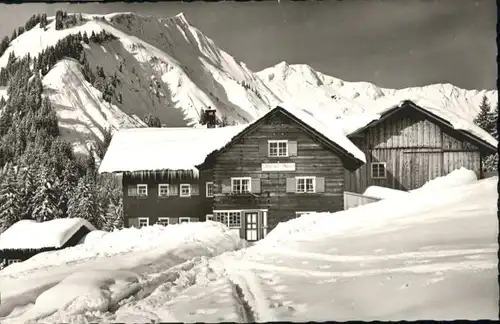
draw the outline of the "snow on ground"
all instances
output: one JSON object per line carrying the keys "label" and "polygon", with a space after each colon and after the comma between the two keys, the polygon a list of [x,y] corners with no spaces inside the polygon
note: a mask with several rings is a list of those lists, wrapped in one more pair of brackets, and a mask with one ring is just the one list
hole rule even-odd
{"label": "snow on ground", "polygon": [[211,259],[195,277],[195,284],[180,292],[167,284],[146,298],[123,306],[115,314],[114,320],[129,323],[163,319],[190,322],[241,321],[239,322],[353,320],[480,319],[496,319],[498,306],[496,222],[497,177],[470,183],[467,170],[459,170],[439,182],[455,182],[455,187],[442,186],[437,196],[435,186],[415,192],[335,214],[310,214],[281,224],[262,241],[245,250],[227,253]]}
{"label": "snow on ground", "polygon": [[172,225],[167,227],[153,226],[140,229],[126,229],[106,234],[101,237],[95,237],[88,242],[68,249],[40,254],[24,262],[9,266],[0,272],[0,282],[2,301],[0,305],[0,322],[5,323],[15,323],[42,320],[49,322],[91,321],[96,317],[105,317],[115,311],[120,301],[136,294],[148,294],[169,277],[173,281],[183,275],[180,270],[187,271],[205,258],[240,248],[243,243],[236,234],[221,224],[213,222],[201,222],[199,223]]}
{"label": "snow on ground", "polygon": [[438,319],[498,319],[497,255],[496,177],[474,182],[471,171],[460,169],[418,190],[334,214],[320,213],[306,215],[281,224],[262,241],[246,249],[237,250],[243,243],[222,224],[211,222],[124,230],[103,235],[97,233],[81,246],[61,251],[42,254],[22,263],[9,266],[0,273],[0,285],[3,299],[0,308],[0,322],[7,323],[29,322],[38,319],[47,322],[159,322],[248,322],[289,321]]}
{"label": "snow on ground", "polygon": [[64,218],[62,219],[56,219],[44,222],[39,222],[32,220],[21,220],[17,222],[0,235],[0,249],[23,249],[38,248],[53,247],[58,248],[62,246],[83,226],[92,232],[96,228],[87,221],[81,218]]}

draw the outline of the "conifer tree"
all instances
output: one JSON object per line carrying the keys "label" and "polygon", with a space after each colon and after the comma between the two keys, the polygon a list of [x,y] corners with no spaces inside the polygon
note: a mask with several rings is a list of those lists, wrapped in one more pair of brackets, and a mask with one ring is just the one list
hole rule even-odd
{"label": "conifer tree", "polygon": [[6,170],[0,178],[0,234],[20,219],[22,209],[21,202],[21,197],[14,173],[11,167],[7,166]]}
{"label": "conifer tree", "polygon": [[38,176],[37,187],[32,201],[33,207],[32,217],[38,221],[46,221],[58,218],[62,215],[58,207],[58,182],[57,178],[51,173],[47,167],[42,167]]}
{"label": "conifer tree", "polygon": [[491,107],[488,98],[485,96],[483,96],[480,106],[480,110],[478,114],[474,119],[473,122],[480,127],[487,131],[489,131],[491,118]]}

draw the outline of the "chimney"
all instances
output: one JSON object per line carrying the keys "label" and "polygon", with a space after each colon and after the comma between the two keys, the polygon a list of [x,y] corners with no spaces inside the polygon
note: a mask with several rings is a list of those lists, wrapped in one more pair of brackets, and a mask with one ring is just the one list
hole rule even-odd
{"label": "chimney", "polygon": [[208,109],[204,110],[204,114],[205,114],[204,118],[207,126],[207,128],[215,128],[216,126],[216,110],[209,107]]}

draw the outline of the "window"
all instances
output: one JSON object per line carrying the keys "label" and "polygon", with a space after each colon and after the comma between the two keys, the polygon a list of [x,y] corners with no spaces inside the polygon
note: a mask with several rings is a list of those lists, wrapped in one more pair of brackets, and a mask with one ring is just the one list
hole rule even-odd
{"label": "window", "polygon": [[375,163],[371,163],[371,177],[374,179],[386,179],[386,163],[384,162],[377,162]]}
{"label": "window", "polygon": [[232,190],[233,193],[249,193],[251,190],[251,178],[247,177],[245,178],[231,178]]}
{"label": "window", "polygon": [[180,224],[185,223],[190,223],[190,218],[188,217],[181,217],[180,216],[179,221]]}
{"label": "window", "polygon": [[314,193],[315,191],[315,177],[297,177],[296,180],[296,192],[299,193]]}
{"label": "window", "polygon": [[214,215],[212,214],[207,214],[206,216],[206,220],[209,221],[213,221],[214,219]]}
{"label": "window", "polygon": [[227,224],[228,214],[227,212],[214,212],[214,217],[216,222],[220,222],[224,224]]}
{"label": "window", "polygon": [[230,228],[241,228],[242,224],[242,212],[240,211],[222,211],[220,212],[214,212],[214,217],[215,221],[220,222],[229,227]]}
{"label": "window", "polygon": [[138,224],[139,228],[146,227],[144,226],[149,226],[149,218],[143,217],[139,217],[138,220]]}
{"label": "window", "polygon": [[8,260],[7,261],[7,265],[10,265],[14,263],[18,263],[22,261],[19,259],[10,259]]}
{"label": "window", "polygon": [[165,226],[169,225],[169,218],[167,217],[159,217],[157,222],[156,224],[160,225]]}
{"label": "window", "polygon": [[190,197],[191,195],[191,185],[189,184],[180,184],[180,197]]}
{"label": "window", "polygon": [[272,140],[268,141],[268,155],[271,157],[287,157],[288,155],[288,141],[286,140]]}
{"label": "window", "polygon": [[145,184],[138,184],[137,187],[137,195],[140,196],[147,196],[148,194],[148,186]]}
{"label": "window", "polygon": [[314,213],[313,211],[299,211],[295,212],[296,219],[297,218],[298,218],[302,216],[303,215],[307,214]]}
{"label": "window", "polygon": [[168,197],[169,195],[169,184],[159,184],[158,187],[158,196],[161,197]]}
{"label": "window", "polygon": [[206,182],[206,197],[213,197],[213,182]]}
{"label": "window", "polygon": [[227,226],[230,228],[241,228],[241,212],[237,211],[239,212],[229,212],[228,218],[228,222]]}

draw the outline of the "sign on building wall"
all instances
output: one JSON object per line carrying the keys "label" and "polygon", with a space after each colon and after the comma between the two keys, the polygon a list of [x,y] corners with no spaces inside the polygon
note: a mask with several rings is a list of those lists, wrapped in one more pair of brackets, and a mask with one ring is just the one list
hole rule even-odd
{"label": "sign on building wall", "polygon": [[262,171],[264,172],[283,171],[295,171],[295,163],[262,163]]}

